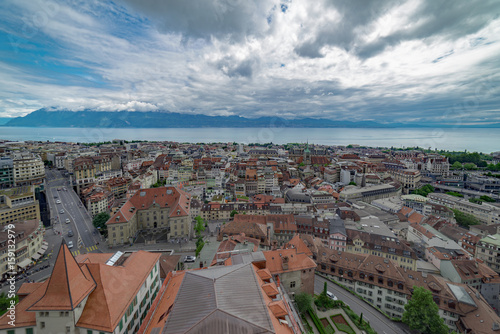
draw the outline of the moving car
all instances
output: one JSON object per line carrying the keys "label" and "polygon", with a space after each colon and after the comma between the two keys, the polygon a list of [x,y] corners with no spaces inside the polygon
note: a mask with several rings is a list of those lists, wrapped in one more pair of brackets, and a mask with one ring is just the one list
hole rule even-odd
{"label": "moving car", "polygon": [[329,291],[327,291],[327,296],[332,299],[334,300],[338,300],[338,298]]}
{"label": "moving car", "polygon": [[69,230],[68,235],[70,237],[72,237],[74,235],[72,230]]}
{"label": "moving car", "polygon": [[60,200],[56,200],[57,205],[58,204],[61,204],[61,201]]}
{"label": "moving car", "polygon": [[60,214],[64,214],[64,210],[61,209],[59,212]]}
{"label": "moving car", "polygon": [[69,224],[70,223],[70,219],[68,218],[66,218],[66,224]]}
{"label": "moving car", "polygon": [[73,248],[73,242],[72,241],[68,241],[67,246],[68,244],[68,248],[71,248],[69,249]]}
{"label": "moving car", "polygon": [[189,255],[185,257],[184,262],[195,262],[196,258],[196,256],[189,256]]}

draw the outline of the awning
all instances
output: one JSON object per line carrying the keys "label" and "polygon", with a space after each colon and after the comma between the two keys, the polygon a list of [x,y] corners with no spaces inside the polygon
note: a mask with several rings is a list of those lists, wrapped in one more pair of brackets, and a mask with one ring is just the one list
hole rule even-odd
{"label": "awning", "polygon": [[48,246],[48,242],[44,241],[42,243],[43,246]]}
{"label": "awning", "polygon": [[41,250],[43,250],[45,252],[47,250],[48,246],[43,245],[42,247],[41,245]]}
{"label": "awning", "polygon": [[18,266],[19,267],[23,269],[27,267],[31,262],[31,259],[27,258],[21,261],[17,264]]}
{"label": "awning", "polygon": [[39,249],[38,254],[43,255],[45,253],[46,249],[40,248],[40,251]]}
{"label": "awning", "polygon": [[36,261],[37,260],[41,257],[42,257],[42,254],[36,253],[32,256],[32,259]]}

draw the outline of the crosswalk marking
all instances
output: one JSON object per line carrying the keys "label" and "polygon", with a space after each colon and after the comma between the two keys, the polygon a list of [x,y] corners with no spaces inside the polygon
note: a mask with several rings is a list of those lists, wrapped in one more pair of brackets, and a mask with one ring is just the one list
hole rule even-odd
{"label": "crosswalk marking", "polygon": [[73,256],[76,256],[80,254],[80,251],[78,250],[76,251],[74,251],[72,252]]}
{"label": "crosswalk marking", "polygon": [[95,250],[97,250],[97,245],[94,245],[86,248],[87,252],[91,252]]}

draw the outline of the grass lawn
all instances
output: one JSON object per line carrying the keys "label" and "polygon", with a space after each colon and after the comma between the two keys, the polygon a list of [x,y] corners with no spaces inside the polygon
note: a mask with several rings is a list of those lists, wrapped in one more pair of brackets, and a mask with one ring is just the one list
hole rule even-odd
{"label": "grass lawn", "polygon": [[345,319],[342,314],[338,314],[330,317],[333,323],[334,323],[338,330],[342,331],[348,334],[355,334],[354,330],[352,328]]}

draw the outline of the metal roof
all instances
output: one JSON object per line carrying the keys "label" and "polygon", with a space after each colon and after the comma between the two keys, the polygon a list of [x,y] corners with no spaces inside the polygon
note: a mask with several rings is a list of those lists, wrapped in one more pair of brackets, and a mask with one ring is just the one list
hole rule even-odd
{"label": "metal roof", "polygon": [[180,288],[170,315],[163,330],[162,334],[186,333],[273,333],[274,329],[251,263],[224,267],[215,267],[197,271],[187,272]]}

